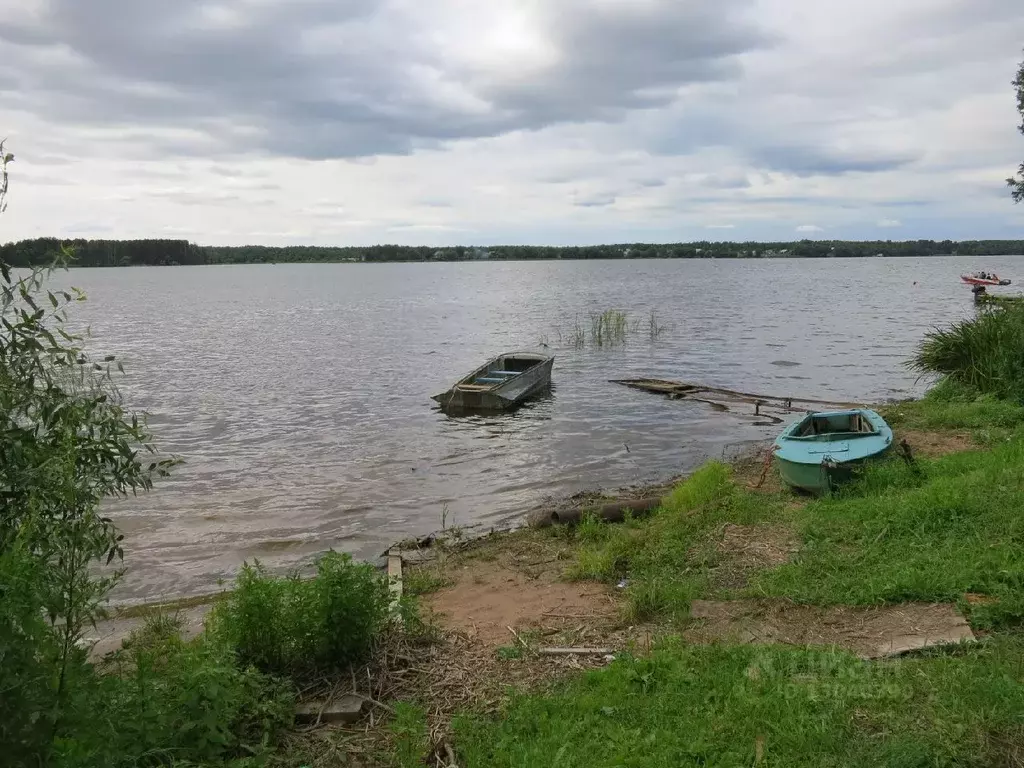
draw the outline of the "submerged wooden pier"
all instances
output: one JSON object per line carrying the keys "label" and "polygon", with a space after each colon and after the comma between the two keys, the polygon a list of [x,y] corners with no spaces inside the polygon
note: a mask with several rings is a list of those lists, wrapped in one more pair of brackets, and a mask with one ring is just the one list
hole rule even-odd
{"label": "submerged wooden pier", "polygon": [[864,408],[863,404],[798,397],[787,397],[746,392],[692,383],[650,378],[611,380],[611,382],[639,390],[662,395],[674,400],[688,400],[704,403],[721,412],[729,412],[740,416],[753,418],[756,425],[770,425],[782,423],[788,415],[828,409],[847,409]]}

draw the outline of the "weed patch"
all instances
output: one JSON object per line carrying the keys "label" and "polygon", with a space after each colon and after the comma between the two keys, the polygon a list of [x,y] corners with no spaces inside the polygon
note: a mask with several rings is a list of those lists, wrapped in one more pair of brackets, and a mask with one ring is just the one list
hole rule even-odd
{"label": "weed patch", "polygon": [[365,657],[388,609],[388,592],[385,580],[371,565],[354,563],[349,556],[331,552],[317,560],[317,578],[305,580],[296,575],[280,578],[269,575],[259,563],[244,566],[233,591],[212,612],[208,631],[234,649],[243,665],[251,664],[264,671],[287,676],[307,676],[319,671],[340,669]]}

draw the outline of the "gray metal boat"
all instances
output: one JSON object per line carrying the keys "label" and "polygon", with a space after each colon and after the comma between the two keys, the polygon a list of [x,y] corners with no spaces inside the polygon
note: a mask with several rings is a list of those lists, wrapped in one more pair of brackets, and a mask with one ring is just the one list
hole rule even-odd
{"label": "gray metal boat", "polygon": [[548,355],[525,352],[517,352],[500,355],[463,378],[449,390],[433,397],[446,412],[469,410],[498,411],[509,410],[536,394],[549,388],[554,358]]}

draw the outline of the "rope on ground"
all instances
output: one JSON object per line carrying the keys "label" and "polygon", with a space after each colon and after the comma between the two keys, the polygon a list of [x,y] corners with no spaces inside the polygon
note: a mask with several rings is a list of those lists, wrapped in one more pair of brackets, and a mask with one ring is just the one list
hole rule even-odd
{"label": "rope on ground", "polygon": [[760,489],[763,485],[766,479],[770,467],[773,454],[771,446],[766,449],[766,455],[760,476],[756,484],[751,488],[754,490]]}

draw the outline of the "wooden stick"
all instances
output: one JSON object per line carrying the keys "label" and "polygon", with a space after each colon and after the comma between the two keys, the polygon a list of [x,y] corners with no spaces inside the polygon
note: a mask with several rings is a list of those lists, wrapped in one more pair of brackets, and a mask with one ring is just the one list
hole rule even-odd
{"label": "wooden stick", "polygon": [[458,764],[452,748],[449,743],[445,740],[444,746],[449,768],[458,768]]}
{"label": "wooden stick", "polygon": [[538,654],[545,655],[559,656],[566,655],[611,655],[615,653],[615,649],[609,648],[565,648],[554,647],[550,648],[542,648],[538,650]]}

